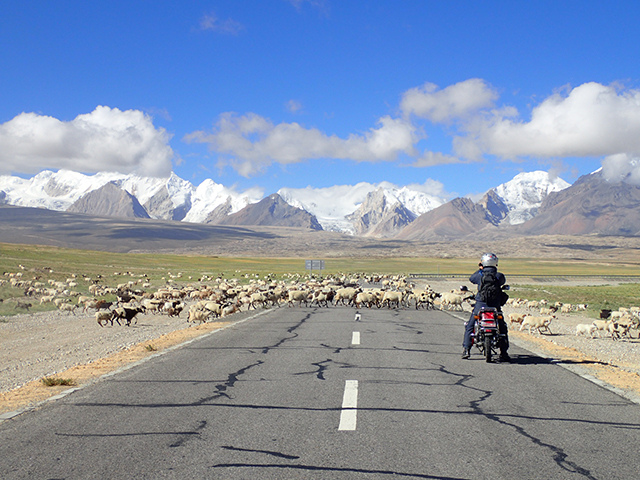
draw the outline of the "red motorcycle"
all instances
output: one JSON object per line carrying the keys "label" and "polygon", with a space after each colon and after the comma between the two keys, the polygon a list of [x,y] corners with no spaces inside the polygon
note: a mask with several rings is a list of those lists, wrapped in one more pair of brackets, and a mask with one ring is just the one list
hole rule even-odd
{"label": "red motorcycle", "polygon": [[491,362],[493,353],[497,355],[502,338],[507,335],[499,333],[499,322],[503,320],[503,314],[499,309],[492,307],[483,307],[474,318],[474,330],[472,336],[472,342],[480,351],[484,356],[487,362]]}

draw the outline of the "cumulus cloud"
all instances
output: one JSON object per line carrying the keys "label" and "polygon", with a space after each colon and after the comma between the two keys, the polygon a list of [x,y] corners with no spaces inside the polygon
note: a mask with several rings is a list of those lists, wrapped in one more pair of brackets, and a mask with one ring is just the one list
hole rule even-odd
{"label": "cumulus cloud", "polygon": [[0,173],[36,173],[44,169],[67,169],[87,173],[114,171],[160,177],[168,176],[172,169],[173,151],[169,145],[170,135],[162,128],[154,127],[151,117],[138,110],[121,110],[99,105],[92,113],[80,115],[68,122],[34,113],[23,113],[0,125]]}
{"label": "cumulus cloud", "polygon": [[377,128],[372,128],[362,135],[352,134],[344,139],[334,135],[327,135],[315,128],[305,128],[297,123],[284,123],[276,124],[265,118],[253,113],[240,116],[230,113],[222,114],[212,132],[198,131],[185,136],[185,141],[192,142],[206,143],[212,151],[229,156],[228,160],[221,162],[230,165],[244,176],[250,176],[262,171],[272,163],[289,164],[311,159],[324,158],[347,159],[358,161],[395,161],[401,153],[416,155],[415,144],[420,138],[416,127],[407,121],[386,116],[379,119]]}
{"label": "cumulus cloud", "polygon": [[203,16],[199,24],[201,30],[208,30],[223,34],[238,35],[245,28],[242,24],[230,18],[222,20],[214,13],[208,13]]}
{"label": "cumulus cloud", "polygon": [[640,158],[625,153],[608,156],[602,161],[602,174],[605,179],[612,182],[618,182],[623,181],[637,186],[640,185]]}
{"label": "cumulus cloud", "polygon": [[516,109],[508,108],[493,112],[467,125],[468,132],[454,140],[455,152],[460,155],[475,158],[485,153],[508,159],[525,156],[550,157],[594,157],[624,153],[640,155],[640,90],[619,90],[614,86],[607,86],[592,82],[584,84],[570,90],[568,94],[555,93],[532,110],[531,120],[527,122],[519,120]]}
{"label": "cumulus cloud", "polygon": [[434,123],[446,123],[459,119],[463,119],[478,111],[493,106],[499,95],[481,79],[470,79],[439,90],[436,84],[427,83],[420,87],[410,89],[403,94],[400,106],[401,110],[405,116],[412,115],[429,120]]}
{"label": "cumulus cloud", "polygon": [[287,102],[285,106],[288,111],[292,113],[298,113],[301,109],[302,111],[302,106],[301,102],[292,99]]}
{"label": "cumulus cloud", "polygon": [[430,195],[447,199],[451,194],[445,190],[445,186],[442,182],[432,179],[427,179],[423,184],[419,184],[415,183],[407,185],[406,188],[411,190],[418,191]]}
{"label": "cumulus cloud", "polygon": [[[384,116],[368,131],[343,138],[326,134],[315,128],[306,128],[297,123],[275,124],[265,117],[251,113],[243,115],[228,113],[221,115],[211,131],[198,131],[186,136],[184,140],[208,144],[210,150],[221,155],[220,165],[229,165],[245,176],[255,175],[274,163],[284,165],[317,158],[347,159],[362,162],[395,161],[404,155],[410,158],[405,164],[415,167],[428,167],[437,165],[481,161],[488,156],[517,161],[523,158],[541,158],[557,162],[566,157],[606,157],[611,178],[622,175],[629,180],[634,178],[640,156],[640,91],[592,82],[554,93],[532,108],[529,120],[523,120],[519,111],[514,106],[498,105],[498,91],[481,79],[473,78],[442,88],[430,83],[407,90],[401,97],[399,117]],[[444,125],[452,143],[452,153],[430,151],[426,142],[419,143],[427,138],[423,131]],[[293,113],[301,107],[297,102],[291,101],[286,106]]]}

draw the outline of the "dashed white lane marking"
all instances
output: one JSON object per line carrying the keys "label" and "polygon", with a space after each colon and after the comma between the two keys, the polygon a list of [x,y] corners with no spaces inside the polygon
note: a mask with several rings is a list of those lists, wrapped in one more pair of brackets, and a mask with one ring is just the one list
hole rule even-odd
{"label": "dashed white lane marking", "polygon": [[352,345],[359,345],[360,343],[360,332],[353,332],[352,337]]}
{"label": "dashed white lane marking", "polygon": [[342,409],[339,426],[338,430],[356,430],[357,412],[358,380],[347,380],[345,384],[345,389],[343,399]]}

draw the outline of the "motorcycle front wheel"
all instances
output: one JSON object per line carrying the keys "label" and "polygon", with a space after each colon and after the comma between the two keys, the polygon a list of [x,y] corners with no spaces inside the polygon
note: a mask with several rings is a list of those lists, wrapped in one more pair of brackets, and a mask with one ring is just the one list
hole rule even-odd
{"label": "motorcycle front wheel", "polygon": [[488,335],[486,335],[484,339],[484,351],[486,362],[491,362],[492,351],[491,346],[492,337]]}

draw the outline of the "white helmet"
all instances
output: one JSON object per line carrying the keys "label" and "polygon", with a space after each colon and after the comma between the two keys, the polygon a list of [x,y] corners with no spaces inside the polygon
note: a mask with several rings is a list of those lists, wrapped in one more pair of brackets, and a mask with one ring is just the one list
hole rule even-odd
{"label": "white helmet", "polygon": [[489,267],[487,266],[497,267],[498,263],[498,258],[495,254],[491,253],[486,253],[482,256],[481,261],[481,263],[483,267]]}

